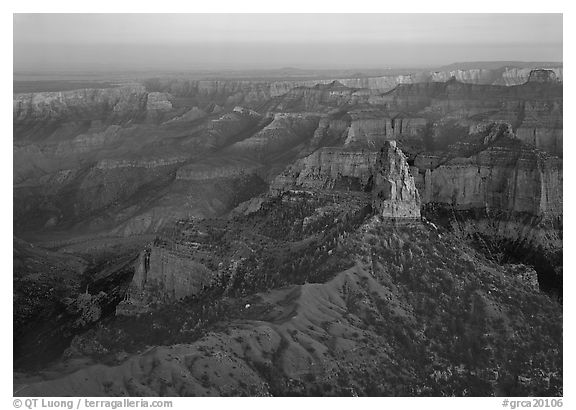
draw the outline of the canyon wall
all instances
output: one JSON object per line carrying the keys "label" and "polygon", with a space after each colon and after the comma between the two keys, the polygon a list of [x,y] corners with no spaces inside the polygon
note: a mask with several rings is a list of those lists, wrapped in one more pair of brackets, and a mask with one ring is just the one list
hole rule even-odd
{"label": "canyon wall", "polygon": [[493,123],[475,128],[476,133],[449,148],[448,152],[443,154],[425,154],[416,157],[413,172],[419,173],[416,182],[422,195],[425,216],[441,223],[448,223],[451,229],[465,239],[471,239],[479,242],[489,255],[504,254],[509,259],[534,266],[538,273],[541,289],[562,296],[563,215],[563,172],[562,159],[544,152],[523,142],[515,136],[511,124]]}
{"label": "canyon wall", "polygon": [[13,115],[15,123],[37,121],[56,120],[69,118],[78,119],[85,119],[100,118],[104,116],[120,118],[135,115],[146,109],[148,94],[144,86],[140,85],[100,89],[83,89],[70,91],[15,94],[13,98]]}
{"label": "canyon wall", "polygon": [[338,191],[366,193],[371,197],[372,205],[382,217],[403,217],[414,218],[420,216],[420,198],[404,154],[396,146],[396,141],[387,141],[379,152],[360,149],[336,148],[323,148],[298,161],[275,179],[271,185],[271,191],[273,195],[280,195],[286,191],[294,190],[315,191]]}
{"label": "canyon wall", "polygon": [[424,175],[424,187],[423,201],[447,204],[459,210],[477,208],[502,211],[523,212],[536,216],[556,217],[562,214],[562,160],[557,157],[548,155],[523,144],[512,135],[489,134],[485,137],[480,151],[469,156],[459,156],[451,158],[434,168],[426,171]]}
{"label": "canyon wall", "polygon": [[210,283],[214,276],[213,272],[200,263],[182,254],[175,248],[170,250],[160,246],[151,246],[140,254],[135,264],[135,273],[128,292],[128,298],[137,301],[150,301],[175,300],[198,293],[202,288]]}
{"label": "canyon wall", "polygon": [[[366,89],[381,92],[388,92],[400,84],[408,84],[426,82],[444,82],[454,78],[459,82],[474,84],[495,84],[509,86],[523,84],[528,80],[530,73],[535,67],[503,67],[499,68],[478,68],[432,71],[415,71],[404,74],[398,74],[373,77],[357,77],[329,79],[308,79],[304,80],[290,79],[277,81],[232,79],[226,80],[190,80],[182,78],[164,79],[149,79],[146,84],[149,89],[156,91],[165,91],[175,95],[184,96],[196,96],[204,98],[220,99],[229,104],[242,104],[253,105],[268,99],[281,96],[298,87],[313,87],[319,85],[327,85],[335,81],[347,87],[354,89]],[[549,68],[561,82],[563,75],[563,68],[559,66]]]}

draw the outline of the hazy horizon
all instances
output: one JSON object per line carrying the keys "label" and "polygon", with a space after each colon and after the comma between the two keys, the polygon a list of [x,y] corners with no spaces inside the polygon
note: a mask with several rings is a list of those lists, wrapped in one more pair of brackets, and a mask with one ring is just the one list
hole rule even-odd
{"label": "hazy horizon", "polygon": [[562,14],[252,14],[14,14],[14,72],[190,70],[221,69],[274,69],[292,67],[307,69],[333,69],[423,67],[439,66],[457,62],[486,61],[562,61]]}

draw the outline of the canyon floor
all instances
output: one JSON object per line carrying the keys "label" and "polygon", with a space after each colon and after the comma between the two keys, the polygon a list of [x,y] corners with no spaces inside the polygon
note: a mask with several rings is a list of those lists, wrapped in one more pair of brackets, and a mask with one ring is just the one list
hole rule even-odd
{"label": "canyon floor", "polygon": [[433,70],[386,70],[363,73],[285,70],[274,72],[120,75],[114,78],[22,78],[14,83],[14,275],[14,394],[24,396],[563,396],[562,296],[563,217],[562,196],[562,65],[506,65],[448,66]]}

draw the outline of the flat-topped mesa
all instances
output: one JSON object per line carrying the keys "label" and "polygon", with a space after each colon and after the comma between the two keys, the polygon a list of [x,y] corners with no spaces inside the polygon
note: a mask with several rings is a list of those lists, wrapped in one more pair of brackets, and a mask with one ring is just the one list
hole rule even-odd
{"label": "flat-topped mesa", "polygon": [[382,217],[399,218],[418,218],[420,214],[420,199],[405,156],[400,149],[396,147],[396,141],[385,141],[380,151],[372,151],[356,148],[322,148],[295,163],[275,179],[271,185],[271,195],[281,195],[285,192],[293,190],[316,191],[334,191],[357,192],[361,194],[368,194],[374,208]]}
{"label": "flat-topped mesa", "polygon": [[530,71],[530,73],[527,82],[532,83],[555,83],[559,82],[558,78],[556,74],[553,70],[547,69],[537,69]]}

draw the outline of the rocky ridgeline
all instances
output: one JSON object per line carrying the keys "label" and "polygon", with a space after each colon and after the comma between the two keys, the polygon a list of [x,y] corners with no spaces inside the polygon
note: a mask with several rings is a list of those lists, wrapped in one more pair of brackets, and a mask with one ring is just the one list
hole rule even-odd
{"label": "rocky ridgeline", "polygon": [[[152,79],[147,82],[147,86],[152,90],[169,92],[175,95],[184,96],[195,96],[208,99],[219,99],[228,104],[242,104],[253,105],[268,99],[281,96],[298,87],[312,87],[320,85],[328,85],[335,81],[349,88],[373,90],[379,92],[388,92],[400,84],[409,84],[427,82],[443,82],[455,78],[461,82],[473,84],[495,84],[509,86],[523,84],[528,80],[532,68],[504,67],[495,69],[466,69],[431,71],[417,71],[405,74],[370,77],[359,77],[328,79],[269,81],[263,80],[242,80],[238,79],[222,80],[189,80],[180,78],[166,79]],[[553,67],[549,69],[555,73],[558,79],[562,79],[563,71],[562,67]]]}
{"label": "rocky ridgeline", "polygon": [[147,93],[145,87],[140,85],[120,87],[101,89],[86,89],[58,92],[49,92],[18,94],[14,95],[13,102],[13,115],[15,123],[22,122],[63,119],[68,118],[76,119],[81,118],[97,118],[105,114],[109,116],[127,116],[137,114],[147,107]]}
{"label": "rocky ridgeline", "polygon": [[270,123],[250,137],[236,143],[229,147],[228,151],[238,154],[244,155],[248,155],[257,159],[262,159],[272,154],[285,152],[291,148],[309,139],[313,134],[318,125],[320,116],[316,114],[300,113],[276,113]]}
{"label": "rocky ridgeline", "polygon": [[395,141],[386,141],[380,151],[376,152],[362,149],[334,148],[323,148],[298,161],[275,179],[271,186],[272,195],[280,195],[287,191],[339,191],[367,193],[372,197],[372,205],[382,217],[403,218],[415,218],[420,216],[420,198],[404,154],[396,145]]}
{"label": "rocky ridgeline", "polygon": [[50,120],[100,120],[104,119],[123,120],[134,118],[144,114],[151,115],[173,110],[172,99],[170,94],[162,92],[148,92],[143,85],[131,85],[101,89],[83,89],[59,92],[47,92],[15,94],[13,98],[13,116],[15,124],[25,124]]}
{"label": "rocky ridgeline", "polygon": [[438,71],[431,73],[431,80],[434,82],[445,82],[453,78],[460,82],[479,84],[491,84],[498,80],[499,74],[497,71],[490,69],[470,69],[466,70],[456,69],[458,70],[444,71]]}
{"label": "rocky ridgeline", "polygon": [[476,69],[441,71],[431,73],[431,80],[437,82],[444,82],[453,78],[462,83],[481,84],[489,84],[511,86],[523,84],[530,80],[534,72],[539,72],[544,71],[549,72],[553,75],[555,80],[562,81],[563,71],[563,67],[556,67],[545,69],[541,69],[510,67],[503,67],[500,69]]}
{"label": "rocky ridgeline", "polygon": [[496,82],[496,84],[511,85],[517,85],[522,84],[528,81],[533,71],[549,71],[553,73],[557,81],[562,82],[563,80],[563,67],[553,67],[550,68],[535,70],[528,68],[506,68],[502,76],[501,80]]}
{"label": "rocky ridgeline", "polygon": [[317,84],[311,87],[302,86],[294,88],[277,99],[277,103],[268,108],[269,110],[285,112],[291,112],[296,111],[300,112],[313,111],[323,111],[328,110],[332,107],[355,104],[362,102],[367,102],[370,93],[363,92],[356,94],[360,90],[349,87],[337,81],[333,81],[327,84]]}
{"label": "rocky ridgeline", "polygon": [[237,106],[233,111],[223,114],[218,118],[210,121],[206,126],[206,130],[207,142],[212,146],[221,147],[230,143],[239,136],[248,136],[251,130],[255,130],[263,119],[261,115],[249,109]]}
{"label": "rocky ridgeline", "polygon": [[562,80],[562,68],[557,68],[536,70],[508,68],[503,71],[477,69],[435,72],[422,72],[406,75],[376,77],[314,80],[260,81],[236,80],[216,80],[212,81],[196,80],[170,79],[148,80],[145,85],[133,85],[102,89],[84,89],[60,92],[50,92],[15,94],[13,98],[13,114],[15,123],[25,123],[37,121],[73,118],[90,119],[103,116],[118,119],[133,117],[144,113],[153,116],[173,109],[173,95],[182,96],[193,96],[208,102],[218,102],[229,106],[241,104],[252,107],[257,107],[271,99],[284,96],[283,100],[277,107],[278,111],[291,110],[294,100],[298,100],[298,107],[304,106],[304,111],[323,103],[330,105],[338,105],[342,103],[382,103],[390,100],[377,94],[393,90],[399,85],[448,81],[453,78],[462,83],[473,84],[487,84],[518,85],[527,82],[558,82]]}

